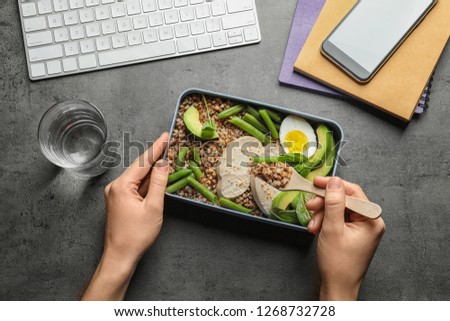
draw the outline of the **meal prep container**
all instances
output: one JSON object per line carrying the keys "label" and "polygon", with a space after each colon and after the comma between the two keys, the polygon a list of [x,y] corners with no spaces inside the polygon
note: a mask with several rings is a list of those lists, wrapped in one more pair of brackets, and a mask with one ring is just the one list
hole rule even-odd
{"label": "meal prep container", "polygon": [[[334,121],[328,119],[289,109],[248,99],[196,88],[192,88],[187,90],[180,95],[175,112],[170,131],[170,141],[172,138],[173,132],[175,128],[178,115],[179,108],[185,97],[193,94],[210,96],[213,97],[219,97],[226,100],[230,100],[238,104],[242,104],[259,107],[276,111],[286,115],[293,115],[302,117],[312,123],[322,123],[324,124],[333,131],[333,135],[337,145],[336,150],[336,159],[339,159],[341,145],[344,135],[342,127]],[[271,219],[243,213],[225,208],[182,197],[175,194],[166,193],[166,196],[172,199],[208,209],[212,212],[219,212],[246,219],[273,225],[285,228],[301,231],[307,231],[307,228],[305,227]],[[329,175],[335,175],[337,169],[338,163],[336,160]]]}

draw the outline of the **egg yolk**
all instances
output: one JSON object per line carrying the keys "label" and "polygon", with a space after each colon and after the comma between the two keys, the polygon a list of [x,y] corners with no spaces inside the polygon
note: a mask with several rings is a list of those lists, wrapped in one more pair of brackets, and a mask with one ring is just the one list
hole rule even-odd
{"label": "egg yolk", "polygon": [[302,132],[298,130],[294,130],[289,132],[285,135],[284,142],[285,145],[288,149],[290,153],[302,153],[306,150],[308,142],[308,139],[306,135]]}

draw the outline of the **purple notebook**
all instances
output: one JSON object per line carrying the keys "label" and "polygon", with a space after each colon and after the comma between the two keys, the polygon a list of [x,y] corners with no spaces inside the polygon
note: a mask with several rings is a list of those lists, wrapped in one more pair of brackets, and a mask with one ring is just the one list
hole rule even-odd
{"label": "purple notebook", "polygon": [[[286,49],[285,54],[280,73],[279,82],[284,85],[291,86],[330,95],[340,97],[347,97],[347,96],[332,89],[294,71],[293,66],[315,23],[326,1],[327,0],[298,0],[297,7],[293,19],[291,31]],[[432,78],[424,91],[415,111],[416,114],[420,114],[426,109],[429,98]]]}

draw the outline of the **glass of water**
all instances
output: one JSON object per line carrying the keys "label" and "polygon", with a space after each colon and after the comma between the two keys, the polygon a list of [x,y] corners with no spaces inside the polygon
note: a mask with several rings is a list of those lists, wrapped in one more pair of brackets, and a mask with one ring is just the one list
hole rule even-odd
{"label": "glass of water", "polygon": [[48,160],[56,165],[69,170],[82,177],[92,177],[97,176],[105,172],[107,168],[102,166],[102,163],[107,156],[103,151],[103,147],[107,140],[108,132],[106,123],[104,118],[100,111],[93,105],[87,102],[79,100],[73,100],[55,104],[45,113],[40,122],[38,130],[38,137],[41,151]]}

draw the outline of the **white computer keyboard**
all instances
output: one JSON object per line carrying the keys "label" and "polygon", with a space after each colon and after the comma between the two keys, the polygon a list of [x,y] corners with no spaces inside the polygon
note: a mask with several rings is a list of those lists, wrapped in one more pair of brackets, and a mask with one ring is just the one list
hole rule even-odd
{"label": "white computer keyboard", "polygon": [[210,51],[256,43],[261,39],[256,9],[254,0],[19,0],[19,5],[30,80],[45,79],[137,63]]}

